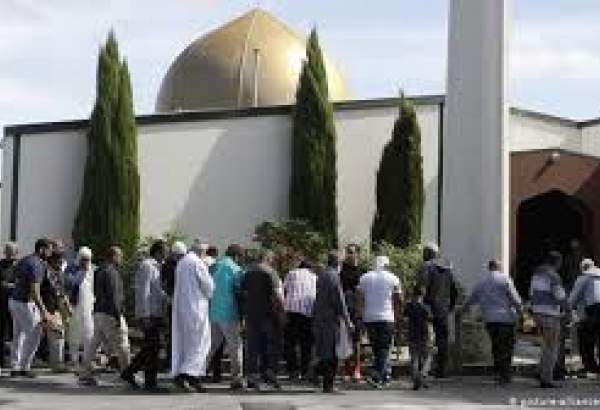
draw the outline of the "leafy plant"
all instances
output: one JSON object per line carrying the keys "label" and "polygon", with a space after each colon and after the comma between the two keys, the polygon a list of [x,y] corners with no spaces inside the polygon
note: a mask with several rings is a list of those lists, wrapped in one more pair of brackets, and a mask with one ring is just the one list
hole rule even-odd
{"label": "leafy plant", "polygon": [[315,232],[307,222],[300,220],[288,220],[284,221],[267,221],[262,223],[255,228],[255,233],[254,240],[261,248],[272,250],[275,254],[275,268],[282,274],[288,273],[303,256],[314,263],[322,263],[325,261],[328,248],[326,239],[319,232]]}

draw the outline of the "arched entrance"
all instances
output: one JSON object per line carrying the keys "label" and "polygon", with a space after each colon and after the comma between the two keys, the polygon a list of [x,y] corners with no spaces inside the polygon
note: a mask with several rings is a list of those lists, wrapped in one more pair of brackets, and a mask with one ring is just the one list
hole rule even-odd
{"label": "arched entrance", "polygon": [[589,209],[583,201],[557,190],[552,190],[522,202],[518,208],[517,217],[516,243],[517,247],[516,274],[516,285],[521,295],[527,295],[532,271],[540,262],[545,252],[549,250],[559,250],[564,256],[568,253],[571,240],[576,239],[580,241],[584,250],[589,249],[590,241],[592,237],[592,215]]}

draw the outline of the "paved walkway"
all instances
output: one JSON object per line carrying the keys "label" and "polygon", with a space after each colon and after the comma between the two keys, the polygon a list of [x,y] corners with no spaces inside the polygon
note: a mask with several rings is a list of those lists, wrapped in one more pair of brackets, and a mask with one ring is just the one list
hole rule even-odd
{"label": "paved walkway", "polygon": [[[428,389],[413,392],[407,379],[400,380],[383,390],[373,390],[365,385],[352,386],[348,390],[336,395],[324,395],[311,388],[285,385],[283,392],[245,393],[232,394],[225,385],[208,385],[209,394],[171,394],[152,395],[129,391],[116,381],[116,374],[104,374],[100,376],[101,386],[94,388],[81,387],[76,384],[72,375],[44,374],[35,379],[29,380],[0,378],[0,407],[13,410],[30,409],[90,410],[99,409],[142,409],[146,410],[163,409],[224,409],[259,410],[324,409],[388,410],[405,409],[450,409],[509,408],[511,403],[519,403],[523,400],[537,400],[537,404],[544,404],[543,400],[565,400],[561,408],[600,408],[600,397],[599,380],[566,381],[561,389],[547,390],[538,389],[533,379],[518,378],[510,387],[498,387],[486,377],[466,377],[435,383]],[[576,406],[578,400],[588,400],[590,406]],[[561,402],[549,403],[544,408],[556,408]]]}

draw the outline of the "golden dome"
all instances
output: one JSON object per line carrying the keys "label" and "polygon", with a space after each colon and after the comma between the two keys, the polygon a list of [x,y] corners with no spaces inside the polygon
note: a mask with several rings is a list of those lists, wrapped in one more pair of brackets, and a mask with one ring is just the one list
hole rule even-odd
{"label": "golden dome", "polygon": [[[156,111],[163,112],[182,110],[194,110],[210,108],[239,108],[244,107],[289,104],[294,103],[297,84],[305,53],[305,41],[284,24],[263,10],[255,9],[214,31],[196,40],[179,55],[171,66],[163,80],[156,102]],[[331,100],[347,100],[346,87],[338,70],[325,58],[328,75],[329,92]]]}

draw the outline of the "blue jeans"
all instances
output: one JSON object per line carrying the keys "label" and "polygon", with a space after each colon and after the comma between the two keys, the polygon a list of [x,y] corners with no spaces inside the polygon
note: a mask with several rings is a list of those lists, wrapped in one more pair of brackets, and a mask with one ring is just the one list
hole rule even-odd
{"label": "blue jeans", "polygon": [[379,381],[383,381],[389,378],[391,372],[389,364],[389,352],[394,330],[393,322],[370,322],[365,324],[369,340],[373,351],[374,359],[373,367],[375,372],[374,377]]}

